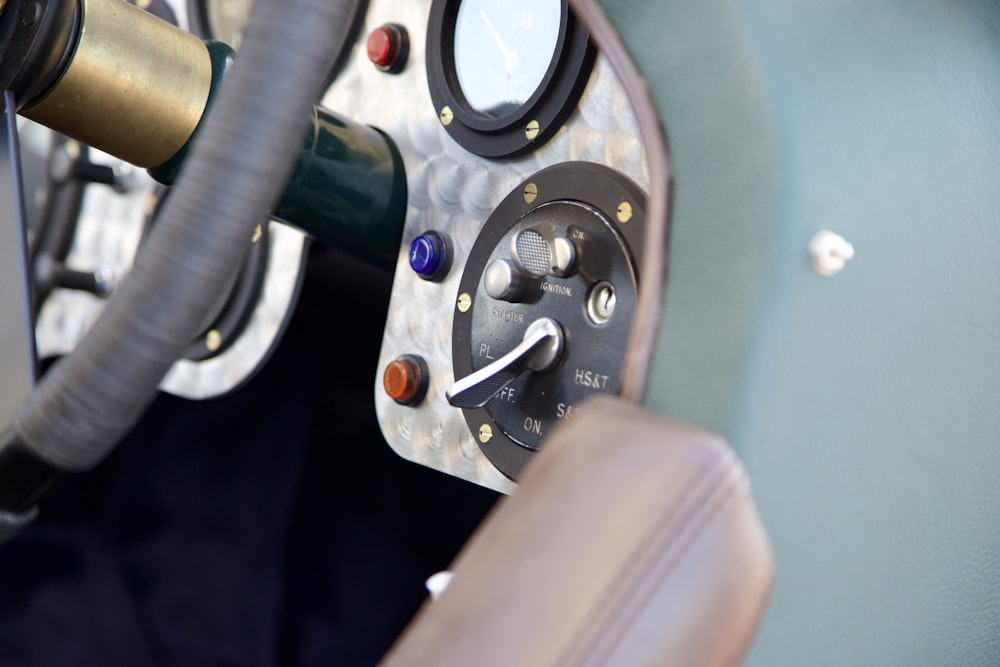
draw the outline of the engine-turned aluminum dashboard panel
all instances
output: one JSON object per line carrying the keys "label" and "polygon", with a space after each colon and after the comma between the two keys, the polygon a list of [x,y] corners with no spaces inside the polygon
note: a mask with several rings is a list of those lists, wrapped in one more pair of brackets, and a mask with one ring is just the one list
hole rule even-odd
{"label": "engine-turned aluminum dashboard panel", "polygon": [[[483,456],[459,409],[448,404],[444,392],[455,380],[452,368],[452,323],[459,283],[468,256],[486,219],[506,195],[525,178],[548,166],[569,161],[587,161],[605,165],[631,178],[641,189],[649,190],[645,159],[636,122],[623,89],[606,60],[599,55],[579,105],[551,141],[524,157],[496,162],[471,154],[452,140],[441,123],[428,91],[424,51],[430,0],[372,0],[359,44],[355,44],[345,68],[324,99],[324,105],[356,120],[380,128],[396,142],[406,164],[409,192],[408,210],[396,271],[374,390],[377,415],[385,438],[397,453],[406,458],[493,489],[508,492],[515,486]],[[391,361],[404,354],[418,354],[426,360],[430,377],[426,398],[416,406],[401,406],[384,394],[381,373]],[[419,278],[408,265],[408,249],[413,239],[430,229],[445,233],[453,244],[454,262],[447,276],[438,283]],[[367,58],[363,37],[385,23],[399,23],[410,33],[410,60],[400,74],[381,73]]]}

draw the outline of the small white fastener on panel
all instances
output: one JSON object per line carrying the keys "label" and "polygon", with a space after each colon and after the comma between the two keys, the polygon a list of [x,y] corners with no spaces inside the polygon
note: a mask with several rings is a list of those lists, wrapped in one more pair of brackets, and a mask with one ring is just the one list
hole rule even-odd
{"label": "small white fastener on panel", "polygon": [[823,230],[816,233],[809,242],[808,250],[814,270],[822,276],[832,276],[840,272],[854,256],[854,246],[840,235],[827,230]]}

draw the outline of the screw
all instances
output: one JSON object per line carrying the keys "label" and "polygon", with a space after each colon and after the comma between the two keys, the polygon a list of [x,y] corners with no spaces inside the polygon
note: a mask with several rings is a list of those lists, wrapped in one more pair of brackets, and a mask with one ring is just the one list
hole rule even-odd
{"label": "screw", "polygon": [[533,120],[528,123],[525,132],[526,138],[530,141],[534,141],[538,136],[540,132],[540,126],[537,120]]}
{"label": "screw", "polygon": [[538,191],[537,186],[533,183],[528,183],[524,189],[524,199],[526,203],[531,204],[536,200],[538,195]]}
{"label": "screw", "polygon": [[256,244],[261,238],[263,233],[261,225],[257,225],[252,236],[251,243]]}
{"label": "screw", "polygon": [[213,353],[219,350],[222,344],[222,334],[217,330],[212,328],[206,335],[205,340],[205,344],[208,351]]}
{"label": "screw", "polygon": [[489,424],[484,424],[480,427],[478,436],[481,443],[485,444],[491,441],[493,434],[493,430]]}
{"label": "screw", "polygon": [[450,125],[454,118],[454,114],[448,105],[441,110],[439,118],[441,123],[445,126]]}
{"label": "screw", "polygon": [[468,312],[471,307],[472,301],[471,296],[467,293],[463,293],[458,297],[457,307],[460,313],[464,313]]}
{"label": "screw", "polygon": [[618,206],[617,213],[617,219],[622,224],[628,223],[631,219],[633,215],[633,210],[631,204],[627,202],[623,202]]}

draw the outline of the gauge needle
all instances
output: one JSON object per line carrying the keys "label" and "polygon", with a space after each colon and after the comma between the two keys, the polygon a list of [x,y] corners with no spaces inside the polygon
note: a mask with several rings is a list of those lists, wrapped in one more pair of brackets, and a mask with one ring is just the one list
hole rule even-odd
{"label": "gauge needle", "polygon": [[487,27],[493,38],[503,55],[505,60],[505,68],[508,74],[512,74],[516,68],[518,63],[518,56],[516,52],[513,52],[508,49],[492,22],[484,10],[480,10],[480,15]]}

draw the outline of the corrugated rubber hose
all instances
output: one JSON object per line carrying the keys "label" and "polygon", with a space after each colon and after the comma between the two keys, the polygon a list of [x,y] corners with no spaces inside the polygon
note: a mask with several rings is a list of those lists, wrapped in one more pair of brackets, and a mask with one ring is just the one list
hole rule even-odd
{"label": "corrugated rubber hose", "polygon": [[156,396],[158,383],[198,332],[221,287],[238,268],[254,229],[279,197],[305,133],[312,105],[319,98],[324,78],[347,37],[351,16],[351,3],[327,0],[262,0],[257,3],[240,54],[201,129],[176,185],[132,270],[78,347],[54,366],[20,408],[15,419],[16,435],[30,451],[60,469],[83,471],[99,463],[129,431]]}

